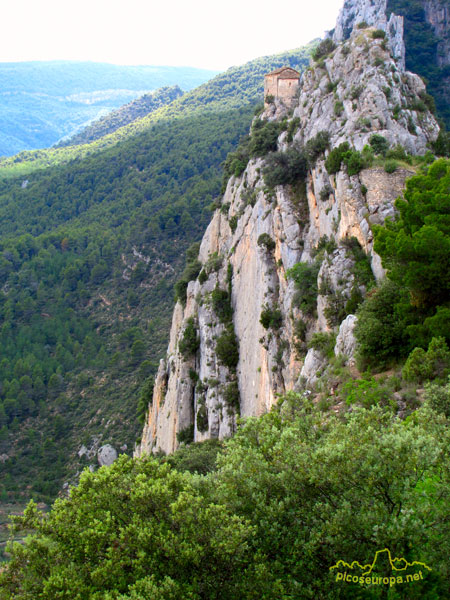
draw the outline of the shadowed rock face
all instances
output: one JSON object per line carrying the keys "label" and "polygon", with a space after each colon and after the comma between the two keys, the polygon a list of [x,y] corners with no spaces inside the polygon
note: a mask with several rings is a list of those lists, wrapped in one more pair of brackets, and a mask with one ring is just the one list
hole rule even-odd
{"label": "shadowed rock face", "polygon": [[[177,435],[193,426],[194,441],[227,437],[235,431],[237,416],[261,415],[276,402],[277,395],[296,388],[300,380],[312,383],[327,362],[319,350],[312,348],[305,354],[306,344],[316,332],[339,331],[335,352],[353,355],[355,316],[349,316],[343,323],[330,321],[327,310],[331,299],[338,297],[345,303],[356,286],[363,295],[365,287],[355,280],[353,269],[355,258],[344,241],[354,236],[370,259],[375,279],[384,276],[380,260],[374,252],[371,226],[395,214],[394,203],[412,172],[404,167],[389,174],[382,168],[370,168],[350,177],[344,167],[332,176],[326,171],[324,157],[320,156],[307,174],[305,187],[281,185],[268,192],[263,176],[265,158],[252,159],[241,176],[229,179],[220,210],[216,210],[202,241],[198,257],[203,266],[203,275],[188,284],[186,306],[175,306],[167,356],[161,363],[140,446],[136,447],[136,455],[158,451],[173,452],[178,444]],[[372,32],[383,24],[383,15],[373,13],[373,27],[354,30],[325,60],[314,63],[301,79],[299,96],[292,114],[280,99],[267,106],[259,119],[280,120],[285,117],[296,126],[292,131],[293,141],[288,142],[286,130],[278,139],[278,149],[282,151],[293,146],[302,147],[323,130],[329,134],[331,149],[345,141],[361,150],[375,132],[386,138],[391,146],[401,144],[413,154],[425,152],[427,143],[437,137],[439,129],[434,117],[427,111],[418,113],[407,107],[425,89],[420,78],[404,71],[402,60],[395,60],[392,47],[381,39],[373,39]],[[286,272],[299,262],[312,264],[319,241],[325,237],[334,242],[324,253],[317,279],[318,292],[315,310],[302,313],[296,300],[297,288]],[[232,323],[222,323],[213,299],[213,291],[218,288],[227,294],[232,307]],[[235,336],[239,357],[236,368],[225,364],[219,347],[227,335]],[[190,324],[195,326],[199,347],[194,355],[184,356],[179,347]],[[353,23],[360,23],[357,11],[364,13],[366,3],[355,1]],[[394,117],[396,104],[406,108]],[[386,1],[376,4],[381,11]]]}

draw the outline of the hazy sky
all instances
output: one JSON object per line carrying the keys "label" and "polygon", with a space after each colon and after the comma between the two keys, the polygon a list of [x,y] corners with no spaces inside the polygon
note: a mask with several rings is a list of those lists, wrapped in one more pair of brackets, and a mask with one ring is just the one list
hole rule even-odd
{"label": "hazy sky", "polygon": [[0,62],[12,62],[26,60],[87,60],[126,64],[182,65],[220,69],[243,63],[256,57],[294,48],[304,44],[333,27],[343,0],[290,1],[286,0],[155,0],[77,0],[72,2],[61,0],[11,0],[3,5],[0,41]]}

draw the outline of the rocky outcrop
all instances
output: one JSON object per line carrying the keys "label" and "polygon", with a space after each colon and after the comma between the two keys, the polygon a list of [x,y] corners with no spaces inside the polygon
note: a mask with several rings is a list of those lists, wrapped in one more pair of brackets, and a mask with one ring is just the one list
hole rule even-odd
{"label": "rocky outcrop", "polygon": [[117,452],[111,444],[106,444],[99,448],[98,454],[97,456],[98,462],[100,466],[110,466],[117,458]]}
{"label": "rocky outcrop", "polygon": [[424,154],[428,144],[437,137],[439,129],[435,119],[428,111],[422,111],[414,108],[425,91],[425,85],[417,75],[403,71],[382,38],[373,38],[374,28],[355,29],[349,39],[318,65],[306,71],[303,76],[299,103],[293,114],[300,119],[301,126],[295,139],[303,144],[323,130],[329,132],[332,147],[347,141],[360,151],[375,132],[386,137],[391,145],[401,144],[411,154]]}
{"label": "rocky outcrop", "polygon": [[[198,258],[203,267],[198,277],[187,286],[186,302],[175,306],[167,355],[160,365],[137,457],[148,452],[173,452],[182,440],[222,439],[234,433],[238,416],[260,415],[276,403],[277,395],[305,384],[312,386],[327,362],[317,342],[337,334],[335,353],[353,357],[355,346],[353,332],[356,317],[348,312],[365,293],[368,280],[359,278],[358,261],[368,260],[375,279],[384,276],[379,257],[373,251],[372,226],[395,214],[394,202],[404,188],[406,178],[414,172],[406,166],[389,173],[381,166],[372,166],[350,175],[345,166],[330,174],[325,166],[328,153],[345,141],[357,150],[363,150],[375,133],[383,137],[391,148],[400,145],[412,154],[426,153],[427,145],[437,137],[439,129],[434,117],[426,110],[418,112],[413,105],[425,88],[420,78],[403,70],[402,60],[396,60],[392,45],[372,33],[383,26],[383,15],[366,14],[367,26],[343,34],[343,19],[336,29],[335,40],[343,39],[334,51],[312,65],[302,76],[298,103],[292,112],[277,99],[258,118],[269,121],[286,121],[285,131],[278,138],[278,150],[309,148],[326,131],[328,150],[321,149],[311,161],[305,180],[294,185],[278,185],[270,190],[264,181],[265,158],[252,158],[241,175],[230,177],[224,196],[202,240]],[[305,284],[290,269],[303,262],[316,279]],[[307,307],[301,300],[303,285],[311,286],[315,304]],[[353,25],[359,23],[366,3],[354,1]]]}
{"label": "rocky outcrop", "polygon": [[387,0],[346,0],[339,14],[333,35],[333,39],[338,42],[342,42],[348,39],[356,26],[364,24],[386,32],[392,54],[398,65],[401,71],[405,69],[405,48],[403,36],[403,17],[392,14],[388,20],[386,11]]}
{"label": "rocky outcrop", "polygon": [[334,350],[336,356],[342,355],[349,359],[353,359],[356,349],[356,340],[354,335],[354,331],[357,321],[357,317],[354,315],[348,315],[340,325]]}

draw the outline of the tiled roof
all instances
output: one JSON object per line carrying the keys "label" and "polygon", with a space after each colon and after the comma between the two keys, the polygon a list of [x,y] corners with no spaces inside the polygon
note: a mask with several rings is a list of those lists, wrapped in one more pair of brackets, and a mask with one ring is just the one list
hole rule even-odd
{"label": "tiled roof", "polygon": [[285,79],[283,78],[292,79],[296,79],[300,77],[300,73],[294,69],[290,67],[282,67],[270,73],[266,74],[266,76],[272,76],[276,75],[280,78]]}

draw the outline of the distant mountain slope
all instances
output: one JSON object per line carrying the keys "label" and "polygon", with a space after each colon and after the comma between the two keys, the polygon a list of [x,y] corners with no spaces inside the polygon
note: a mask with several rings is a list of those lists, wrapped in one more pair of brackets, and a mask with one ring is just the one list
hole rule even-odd
{"label": "distant mountain slope", "polygon": [[110,147],[140,132],[146,131],[154,123],[190,115],[197,111],[217,112],[253,103],[263,95],[263,78],[268,69],[280,67],[286,65],[299,68],[306,65],[312,44],[299,49],[256,59],[244,65],[231,68],[210,80],[166,106],[141,119],[136,120],[124,127],[89,144],[59,148],[44,149],[28,152],[23,152],[16,156],[0,158],[0,179],[17,176],[27,177],[33,171],[79,159]]}
{"label": "distant mountain slope", "polygon": [[188,67],[141,66],[122,66],[103,63],[54,61],[46,62],[0,63],[0,155],[11,155],[26,150],[49,147],[63,137],[74,134],[83,126],[144,93],[165,86],[179,85],[183,90],[190,90],[214,76],[218,72]]}
{"label": "distant mountain slope", "polygon": [[[148,392],[148,376],[154,374],[166,345],[173,300],[173,285],[182,270],[187,247],[200,238],[210,218],[209,207],[221,191],[222,163],[248,129],[257,103],[263,100],[263,74],[287,63],[302,70],[309,61],[311,47],[263,58],[230,70],[141,119],[87,145],[31,152],[5,160],[0,172],[10,175],[0,180],[0,447],[2,480],[0,494],[12,498],[33,496],[51,500],[66,479],[70,479],[88,461],[95,464],[97,447],[106,442],[131,451],[140,427],[136,415],[139,398]],[[83,444],[89,452],[78,454]],[[13,177],[16,168],[20,177]]]}
{"label": "distant mountain slope", "polygon": [[89,143],[110,134],[134,121],[147,115],[183,95],[183,92],[179,86],[171,86],[162,88],[153,93],[145,94],[94,122],[69,139],[58,144],[59,147],[66,146],[71,146]]}

